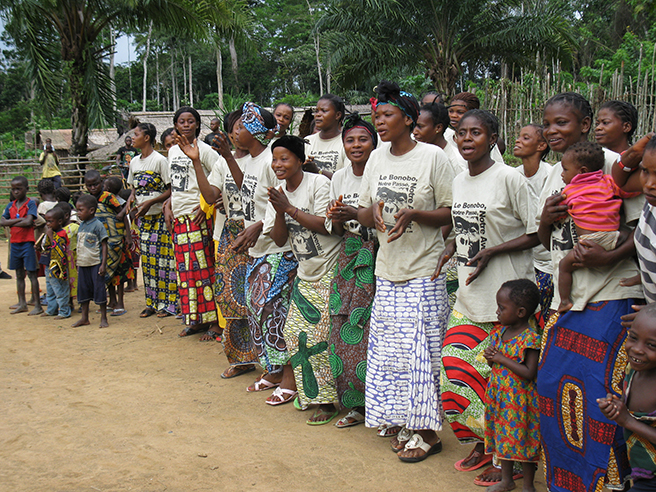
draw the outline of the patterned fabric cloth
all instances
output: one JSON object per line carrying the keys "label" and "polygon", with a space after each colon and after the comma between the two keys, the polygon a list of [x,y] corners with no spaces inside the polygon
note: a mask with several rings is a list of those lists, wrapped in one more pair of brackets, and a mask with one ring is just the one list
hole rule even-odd
{"label": "patterned fabric cloth", "polygon": [[330,272],[316,282],[304,281],[297,277],[294,283],[288,317],[284,329],[284,335],[293,369],[301,407],[306,408],[312,404],[333,404],[337,399],[336,389],[329,359],[328,342],[330,335],[330,319],[328,306],[330,287],[334,272]]}
{"label": "patterned fabric cloth", "polygon": [[68,275],[70,292],[71,297],[76,298],[77,296],[77,281],[78,277],[77,272],[77,233],[79,228],[78,224],[72,222],[63,227],[69,237],[68,260]]}
{"label": "patterned fabric cloth", "polygon": [[68,280],[68,260],[69,240],[65,229],[62,229],[58,232],[53,234],[52,240],[47,236],[45,237],[44,246],[44,251],[48,251],[50,257],[50,261],[48,266],[49,270],[49,275],[58,280]]}
{"label": "patterned fabric cloth", "polygon": [[485,413],[484,400],[490,369],[482,354],[489,344],[489,335],[496,323],[476,323],[454,309],[450,317],[442,351],[442,392],[445,413],[454,433],[461,443],[480,442],[484,439],[485,425],[484,419]]}
{"label": "patterned fabric cloth", "polygon": [[172,237],[166,225],[163,213],[155,215],[147,215],[139,219],[139,241],[141,253],[141,262],[145,293],[146,306],[157,311],[165,311],[175,315],[178,298],[178,290],[176,268],[176,262]]}
{"label": "patterned fabric cloth", "polygon": [[615,423],[605,418],[595,400],[609,393],[620,396],[627,362],[625,353],[622,349],[627,330],[621,326],[620,317],[632,311],[630,306],[637,303],[635,299],[589,303],[583,311],[569,311],[563,315],[553,314],[542,336],[542,348],[537,383],[539,397],[540,423],[547,488],[553,492],[578,492],[602,490],[607,479],[606,487],[621,490],[629,468],[622,431]]}
{"label": "patterned fabric cloth", "polygon": [[122,207],[114,194],[104,191],[97,198],[98,204],[95,217],[101,221],[105,227],[108,235],[108,246],[106,270],[106,281],[108,285],[117,285],[128,280],[128,274],[132,266],[131,259],[127,252],[124,239],[125,233],[125,225],[123,221],[116,218],[117,214],[121,211]]}
{"label": "patterned fabric cloth", "polygon": [[450,258],[444,266],[444,270],[446,273],[446,283],[448,296],[449,306],[450,310],[452,310],[455,304],[457,297],[457,291],[459,287],[458,277],[457,262],[455,256]]}
{"label": "patterned fabric cloth", "polygon": [[194,214],[178,216],[174,221],[174,250],[177,270],[178,286],[181,308],[185,325],[189,326],[214,322],[218,321],[214,291],[215,278],[214,265],[214,257],[212,249],[212,237],[213,225],[212,220],[203,220],[199,226],[194,223]]}
{"label": "patterned fabric cloth", "polygon": [[546,325],[549,317],[549,312],[554,293],[553,279],[552,275],[541,271],[535,268],[535,280],[540,292],[540,309],[538,319],[539,326],[542,328]]}
{"label": "patterned fabric cloth", "polygon": [[267,372],[277,372],[282,370],[282,366],[287,363],[289,359],[287,347],[283,334],[283,330],[289,307],[290,297],[293,282],[296,277],[298,262],[291,251],[266,255],[259,258],[252,258],[249,263],[247,273],[246,299],[248,310],[248,320],[252,338],[261,365]]}
{"label": "patterned fabric cloth", "polygon": [[[485,454],[495,454],[498,459],[511,461],[534,462],[539,461],[540,444],[538,399],[536,380],[525,380],[506,367],[494,362],[486,392],[485,429]],[[527,349],[540,350],[540,337],[531,327],[510,340],[503,341],[502,336],[505,328],[495,326],[490,337],[490,346],[496,347],[501,354],[519,363],[524,362]]]}
{"label": "patterned fabric cloth", "polygon": [[330,318],[331,324],[330,347],[330,361],[340,405],[345,408],[363,407],[365,403],[366,357],[369,333],[371,311],[375,289],[375,247],[373,239],[365,242],[361,236],[345,231],[343,238],[330,294]]}
{"label": "patterned fabric cloth", "polygon": [[366,410],[366,427],[376,427],[382,424],[395,425],[404,425],[409,429],[431,429],[437,431],[442,429],[443,417],[440,383],[440,361],[443,338],[448,316],[448,307],[445,275],[441,274],[435,282],[428,277],[414,279],[404,282],[391,282],[380,277],[376,277],[376,290],[372,310],[367,358],[365,402]]}
{"label": "patterned fabric cloth", "polygon": [[216,276],[215,289],[217,305],[226,321],[226,325],[223,332],[223,344],[224,352],[230,365],[252,364],[258,362],[257,354],[252,340],[248,323],[245,284],[249,258],[247,253],[236,253],[232,247],[238,235],[244,228],[244,220],[227,219],[217,246],[216,261]]}

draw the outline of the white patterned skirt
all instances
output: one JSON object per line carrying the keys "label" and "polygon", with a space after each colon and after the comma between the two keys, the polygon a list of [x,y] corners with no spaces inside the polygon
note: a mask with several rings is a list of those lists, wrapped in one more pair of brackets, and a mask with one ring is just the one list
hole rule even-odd
{"label": "white patterned skirt", "polygon": [[449,310],[446,282],[446,274],[441,274],[435,282],[428,277],[414,279],[404,282],[393,282],[377,277],[370,325],[365,392],[366,418],[365,422],[368,427],[377,427],[382,424],[405,426],[412,430],[429,429],[438,431],[442,428],[443,414],[439,383],[442,343],[448,320]]}

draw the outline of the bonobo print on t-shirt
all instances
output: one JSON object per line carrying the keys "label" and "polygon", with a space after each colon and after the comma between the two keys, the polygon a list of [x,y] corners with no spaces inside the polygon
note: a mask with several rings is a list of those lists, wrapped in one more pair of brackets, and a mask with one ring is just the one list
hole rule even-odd
{"label": "bonobo print on t-shirt", "polygon": [[[375,200],[377,203],[383,200],[383,220],[388,230],[394,227],[396,223],[395,215],[401,210],[407,208],[411,210],[417,185],[417,176],[399,176],[391,173],[386,175],[382,175],[379,180],[379,187],[376,193]],[[411,222],[406,229],[405,234],[412,234],[414,222]]]}
{"label": "bonobo print on t-shirt", "polygon": [[187,190],[189,178],[189,167],[190,159],[180,156],[175,156],[172,160],[169,173],[171,184],[171,188],[173,192],[179,192]]}
{"label": "bonobo print on t-shirt", "polygon": [[464,265],[479,252],[486,247],[487,239],[485,227],[486,207],[484,203],[454,203],[452,214],[454,227],[454,231],[456,238],[456,261],[460,264]]}

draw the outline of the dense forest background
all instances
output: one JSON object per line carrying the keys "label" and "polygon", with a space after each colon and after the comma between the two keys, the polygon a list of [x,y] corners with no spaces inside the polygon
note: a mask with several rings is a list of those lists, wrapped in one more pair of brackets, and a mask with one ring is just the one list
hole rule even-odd
{"label": "dense forest background", "polygon": [[[0,143],[19,157],[26,153],[20,143],[26,130],[48,128],[73,128],[77,145],[74,153],[84,154],[88,127],[115,127],[117,114],[133,111],[170,111],[184,105],[223,112],[248,99],[267,106],[283,100],[296,106],[312,105],[325,92],[340,94],[349,104],[367,104],[376,83],[385,77],[418,96],[432,89],[450,95],[465,90],[477,92],[485,107],[495,110],[509,133],[520,123],[537,118],[545,98],[560,90],[577,90],[596,103],[612,97],[626,99],[641,107],[641,131],[654,128],[656,12],[653,0],[462,0],[458,2],[443,0],[200,0],[195,2],[155,0],[117,0],[109,2],[74,0],[0,0],[0,10],[6,25],[3,41],[7,46],[0,58]],[[113,42],[121,32],[137,40],[133,62],[114,66],[112,52]],[[67,37],[67,31],[83,35]]]}

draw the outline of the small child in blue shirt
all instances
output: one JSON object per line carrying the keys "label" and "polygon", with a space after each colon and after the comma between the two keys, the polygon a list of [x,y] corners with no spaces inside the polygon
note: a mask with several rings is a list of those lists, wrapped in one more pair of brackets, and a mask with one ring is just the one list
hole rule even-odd
{"label": "small child in blue shirt", "polygon": [[89,303],[93,299],[96,304],[100,306],[101,315],[100,328],[108,327],[107,312],[107,296],[105,280],[105,275],[107,260],[107,248],[108,234],[103,224],[95,216],[97,204],[96,198],[91,195],[83,195],[78,198],[76,206],[79,220],[82,221],[78,229],[77,248],[78,282],[78,302],[81,306],[81,319],[71,326],[76,327],[90,324],[89,319]]}

